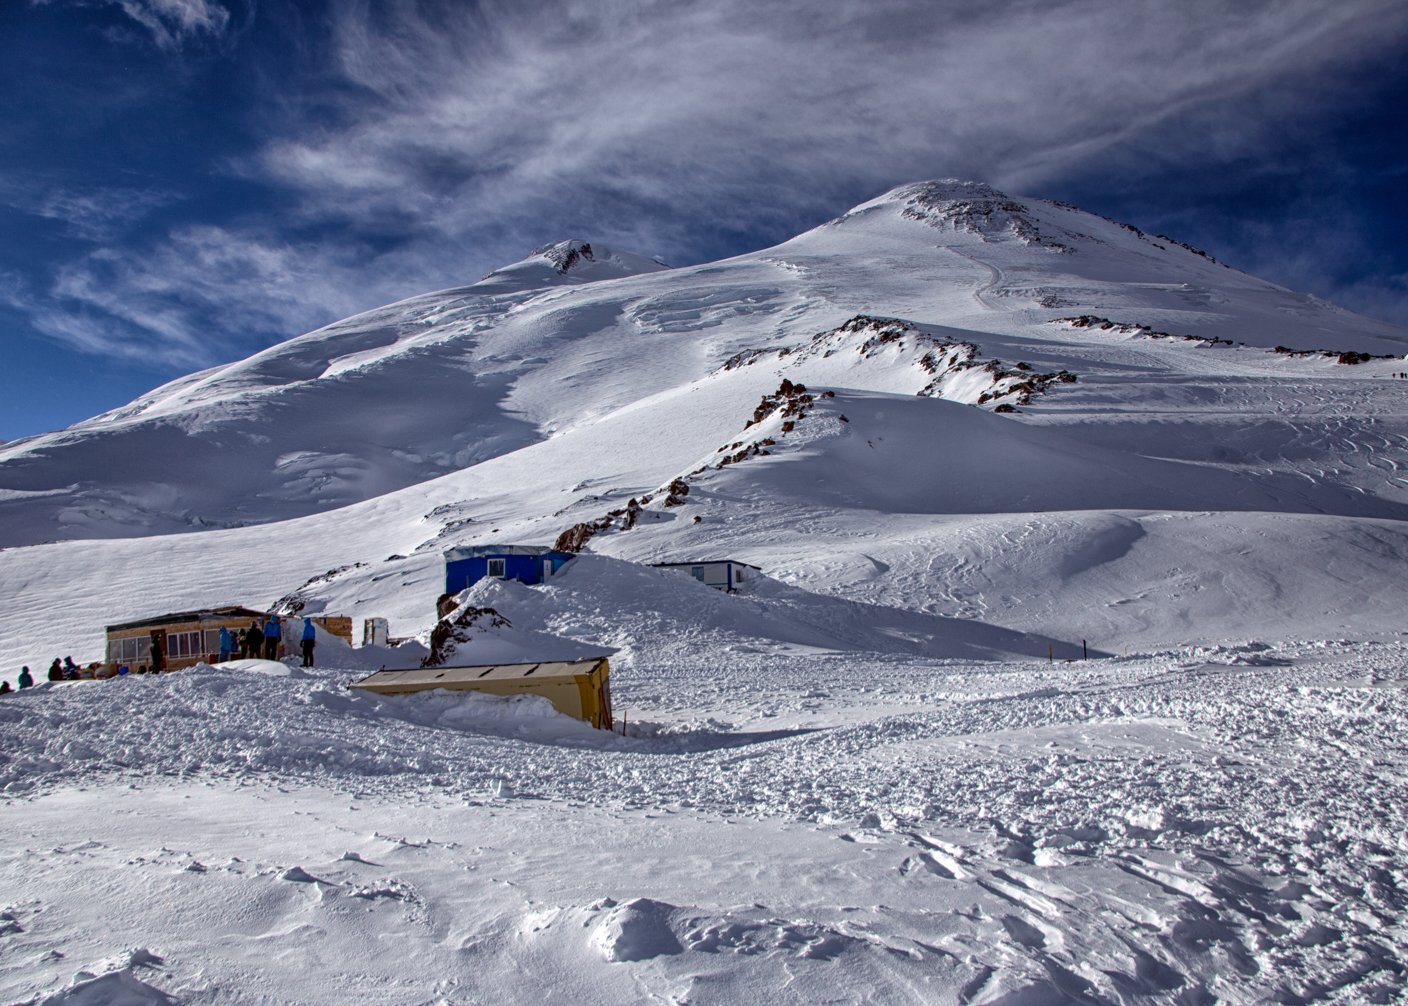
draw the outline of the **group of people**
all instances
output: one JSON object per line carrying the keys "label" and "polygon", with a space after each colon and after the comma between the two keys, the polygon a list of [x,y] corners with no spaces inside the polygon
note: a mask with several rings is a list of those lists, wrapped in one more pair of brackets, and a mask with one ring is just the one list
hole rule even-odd
{"label": "group of people", "polygon": [[[75,664],[70,656],[65,656],[61,661],[56,657],[51,664],[48,670],[48,681],[77,680],[85,676],[84,669]],[[92,676],[91,673],[94,668],[90,666],[88,676]]]}
{"label": "group of people", "polygon": [[[261,658],[271,660],[279,660],[284,629],[278,616],[271,614],[263,624],[253,619],[248,627],[235,630],[223,626],[219,631],[219,663],[235,659]],[[101,664],[95,663],[81,668],[67,656],[61,659],[55,658],[48,670],[48,681],[62,681],[103,676]],[[316,642],[316,628],[312,619],[304,617],[300,639],[302,667],[313,667]],[[158,672],[164,669],[165,661],[159,642],[154,638],[151,652],[152,670]],[[17,678],[18,689],[34,686],[34,678],[28,666],[23,666]],[[17,690],[5,680],[0,680],[0,696]],[[122,666],[116,673],[125,674],[129,668]]]}
{"label": "group of people", "polygon": [[[69,681],[96,677],[99,664],[95,663],[82,667],[74,663],[70,655],[61,659],[56,657],[48,668],[47,677],[49,681]],[[29,667],[25,664],[17,677],[17,685],[19,689],[32,687],[35,681]],[[0,681],[0,694],[7,694],[17,689],[11,687],[8,681]]]}
{"label": "group of people", "polygon": [[[261,658],[269,660],[279,659],[283,633],[281,621],[277,615],[270,615],[262,626],[257,620],[252,620],[249,627],[231,631],[227,626],[220,629],[219,640],[219,661],[224,662],[233,659]],[[316,628],[313,620],[305,617],[300,640],[303,667],[314,667],[314,651],[316,644]]]}

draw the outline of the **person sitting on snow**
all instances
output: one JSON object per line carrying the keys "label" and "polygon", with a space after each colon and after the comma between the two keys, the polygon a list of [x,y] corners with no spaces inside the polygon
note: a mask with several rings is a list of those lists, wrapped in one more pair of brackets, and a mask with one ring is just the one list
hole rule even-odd
{"label": "person sitting on snow", "polygon": [[11,693],[14,689],[12,688],[7,680],[0,680],[0,695]]}
{"label": "person sitting on snow", "polygon": [[22,689],[33,686],[33,678],[27,665],[21,668],[22,669],[17,679],[18,683],[18,687]]}
{"label": "person sitting on snow", "polygon": [[60,659],[56,657],[49,667],[47,676],[49,681],[60,681],[64,680],[64,675]]}

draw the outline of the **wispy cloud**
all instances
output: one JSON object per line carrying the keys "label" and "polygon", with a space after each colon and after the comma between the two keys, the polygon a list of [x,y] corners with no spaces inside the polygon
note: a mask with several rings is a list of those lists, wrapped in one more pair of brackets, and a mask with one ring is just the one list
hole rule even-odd
{"label": "wispy cloud", "polygon": [[[720,232],[773,231],[894,183],[941,174],[974,176],[1017,187],[1042,187],[1074,167],[1147,142],[1164,157],[1214,161],[1260,147],[1287,117],[1311,111],[1335,70],[1358,64],[1408,32],[1408,8],[1381,0],[1250,0],[1246,3],[1077,0],[989,5],[891,0],[827,4],[824,14],[799,1],[761,5],[732,0],[651,4],[602,0],[591,4],[497,5],[381,8],[355,2],[340,8],[336,33],[338,66],[362,90],[347,125],[273,141],[262,157],[271,175],[302,193],[308,213],[324,218],[347,208],[413,218],[446,232],[468,234],[503,217],[610,229],[626,213],[649,218],[675,258],[688,257]],[[1182,135],[1169,123],[1194,111],[1205,117],[1199,136]]]}
{"label": "wispy cloud", "polygon": [[85,190],[68,189],[51,189],[40,194],[13,199],[0,196],[8,205],[42,218],[61,222],[69,236],[88,242],[106,242],[114,240],[128,228],[149,215],[152,211],[176,201],[173,195],[152,190],[105,188]]}
{"label": "wispy cloud", "polygon": [[[147,32],[158,47],[164,50],[176,50],[194,39],[219,37],[228,29],[231,23],[230,10],[215,0],[67,0],[82,6],[105,6],[117,8],[128,18]],[[61,0],[31,0],[36,6],[65,1]]]}
{"label": "wispy cloud", "polygon": [[[919,0],[841,0],[821,6],[797,0],[595,0],[342,2],[330,6],[330,31],[307,40],[299,67],[260,96],[278,105],[277,130],[239,165],[246,181],[276,194],[289,209],[279,217],[181,228],[142,252],[95,252],[63,269],[36,323],[46,332],[97,353],[150,354],[192,366],[227,357],[255,338],[283,337],[384,300],[463,281],[558,237],[586,235],[682,263],[787,236],[894,184],[946,174],[978,178],[1038,195],[1077,175],[1137,178],[1149,168],[1207,172],[1277,150],[1282,139],[1354,100],[1351,76],[1396,55],[1408,34],[1408,7],[1397,0],[1185,0],[1012,0],[996,3]],[[213,0],[89,0],[116,5],[165,49],[228,29],[230,11]],[[102,227],[101,214],[72,199],[51,211],[78,226]]]}
{"label": "wispy cloud", "polygon": [[294,335],[393,296],[392,289],[407,278],[392,272],[385,286],[367,277],[368,263],[357,253],[328,246],[295,248],[271,236],[262,237],[206,225],[179,229],[146,253],[98,250],[63,268],[52,286],[42,297],[16,283],[0,284],[0,298],[28,312],[36,329],[82,351],[142,362],[159,369],[203,367],[236,351],[252,351],[267,343],[270,332]]}

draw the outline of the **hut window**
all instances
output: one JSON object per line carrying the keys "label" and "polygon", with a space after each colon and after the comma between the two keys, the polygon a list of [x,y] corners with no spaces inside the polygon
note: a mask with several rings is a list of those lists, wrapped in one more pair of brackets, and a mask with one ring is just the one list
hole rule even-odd
{"label": "hut window", "polygon": [[139,654],[139,637],[128,637],[124,638],[114,639],[109,642],[109,663],[128,663],[137,661]]}
{"label": "hut window", "polygon": [[743,582],[745,578],[745,574],[744,569],[740,567],[735,570],[734,575],[734,580],[737,582]]}
{"label": "hut window", "polygon": [[692,576],[696,579],[702,582],[705,580],[705,570],[703,566],[691,566],[690,571]]}
{"label": "hut window", "polygon": [[167,637],[167,657],[175,659],[181,659],[204,656],[201,646],[201,633],[197,631],[169,633]]}
{"label": "hut window", "polygon": [[488,569],[487,575],[492,578],[504,578],[506,563],[504,559],[488,559],[487,564]]}

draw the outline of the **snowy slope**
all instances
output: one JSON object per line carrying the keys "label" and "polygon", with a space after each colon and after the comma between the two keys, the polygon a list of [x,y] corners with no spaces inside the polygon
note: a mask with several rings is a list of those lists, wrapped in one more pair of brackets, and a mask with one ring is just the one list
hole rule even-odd
{"label": "snowy slope", "polygon": [[[1171,241],[1060,205],[947,181],[899,188],[777,248],[682,270],[583,240],[555,244],[470,286],[397,303],[186,379],[69,430],[0,447],[0,650],[7,668],[100,657],[105,623],[226,602],[388,618],[401,650],[320,646],[317,670],[251,660],[164,676],[54,685],[0,698],[0,1000],[24,1004],[621,1002],[1134,1003],[1390,1002],[1408,986],[1408,738],[1405,562],[1408,558],[1407,333],[1256,280]],[[346,690],[367,669],[415,664],[433,623],[448,546],[553,542],[566,532],[584,551],[543,587],[481,581],[463,599],[500,615],[468,628],[455,660],[610,652],[619,734],[592,731],[538,701],[432,694],[393,700]],[[722,557],[762,568],[731,596],[647,563]]]}
{"label": "snowy slope", "polygon": [[5,749],[0,810],[0,997],[21,1004],[622,1002],[1101,1003],[1392,1001],[1404,990],[1408,883],[1404,850],[1407,652],[1402,642],[1372,646],[1247,646],[1074,665],[945,663],[913,658],[733,650],[660,655],[618,675],[618,704],[637,726],[630,737],[595,732],[527,703],[433,694],[394,700],[346,691],[347,671],[271,677],[238,668],[204,668],[155,680],[64,686],[0,699]]}

